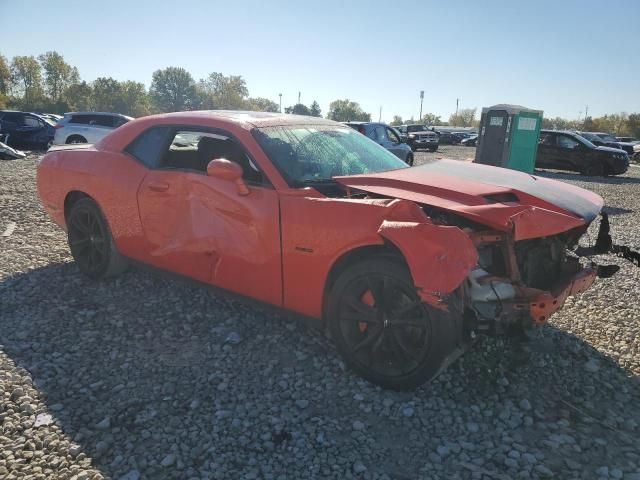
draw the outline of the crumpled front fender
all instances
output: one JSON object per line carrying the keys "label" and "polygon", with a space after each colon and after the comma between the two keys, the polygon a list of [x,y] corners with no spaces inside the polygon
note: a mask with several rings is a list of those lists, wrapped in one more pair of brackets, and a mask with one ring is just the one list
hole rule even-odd
{"label": "crumpled front fender", "polygon": [[392,243],[401,251],[408,265],[419,294],[423,300],[434,305],[439,304],[443,295],[451,293],[461,284],[478,261],[478,252],[469,236],[458,227],[433,224],[428,217],[421,212],[425,221],[415,221],[383,220],[377,233]]}

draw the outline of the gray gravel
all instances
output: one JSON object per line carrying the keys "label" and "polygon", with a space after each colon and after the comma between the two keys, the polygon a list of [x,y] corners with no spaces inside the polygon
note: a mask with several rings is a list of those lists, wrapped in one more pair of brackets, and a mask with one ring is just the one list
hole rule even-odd
{"label": "gray gravel", "polygon": [[[17,223],[12,235],[0,238],[0,478],[229,479],[327,478],[404,479],[620,478],[640,480],[640,330],[639,269],[617,258],[606,258],[622,266],[615,278],[598,281],[590,291],[569,301],[533,341],[524,346],[497,339],[485,339],[432,383],[408,394],[382,391],[345,370],[329,339],[287,318],[226,299],[198,286],[137,269],[117,279],[95,283],[81,276],[71,261],[64,234],[44,215],[35,195],[35,159],[15,161],[0,161],[0,235],[11,221]],[[542,173],[603,194],[611,210],[614,241],[640,247],[640,169],[633,169],[623,177],[598,179],[569,174]],[[417,154],[418,164],[427,154]]]}

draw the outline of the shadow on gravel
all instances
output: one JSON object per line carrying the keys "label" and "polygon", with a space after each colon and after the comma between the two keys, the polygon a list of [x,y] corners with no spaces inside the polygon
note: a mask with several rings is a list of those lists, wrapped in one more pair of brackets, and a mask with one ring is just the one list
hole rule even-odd
{"label": "shadow on gravel", "polygon": [[[55,264],[9,278],[0,284],[0,343],[16,365],[29,371],[44,403],[68,438],[73,440],[105,476],[117,478],[135,469],[145,478],[237,478],[257,472],[257,477],[284,474],[293,478],[351,476],[357,459],[364,461],[369,473],[386,474],[388,478],[432,478],[424,471],[460,472],[456,478],[470,478],[475,467],[512,476],[504,463],[507,453],[500,445],[503,441],[518,444],[554,473],[566,468],[566,457],[580,464],[609,465],[607,458],[635,451],[640,417],[636,407],[640,402],[640,387],[618,365],[574,335],[546,326],[539,337],[524,348],[501,340],[485,339],[433,383],[412,393],[385,392],[345,372],[328,339],[274,314],[262,312],[216,296],[208,290],[136,270],[111,281],[93,283],[81,276],[73,264]],[[449,454],[434,454],[439,444],[459,445]]]}
{"label": "shadow on gravel", "polygon": [[568,180],[589,183],[612,184],[640,184],[640,178],[623,175],[600,177],[595,177],[583,175],[578,173],[562,172],[546,170],[540,170],[536,169],[534,174],[538,176],[558,180]]}

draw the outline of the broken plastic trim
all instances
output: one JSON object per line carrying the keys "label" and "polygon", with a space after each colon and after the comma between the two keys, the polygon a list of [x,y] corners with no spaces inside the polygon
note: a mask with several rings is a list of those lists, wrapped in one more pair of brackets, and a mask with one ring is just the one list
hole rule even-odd
{"label": "broken plastic trim", "polygon": [[[588,257],[601,254],[612,253],[619,257],[623,258],[640,267],[640,253],[627,246],[619,245],[613,243],[610,233],[610,224],[607,212],[601,212],[601,220],[596,243],[593,247],[579,247],[575,250],[575,254],[582,257]],[[598,275],[604,278],[608,278],[618,270],[617,266],[609,265],[611,266],[598,266]]]}

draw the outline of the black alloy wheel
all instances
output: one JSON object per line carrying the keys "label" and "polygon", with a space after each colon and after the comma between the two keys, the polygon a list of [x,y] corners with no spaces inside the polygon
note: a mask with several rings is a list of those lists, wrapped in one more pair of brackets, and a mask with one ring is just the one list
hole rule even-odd
{"label": "black alloy wheel", "polygon": [[332,289],[329,308],[332,335],[347,364],[362,376],[372,382],[387,388],[402,390],[414,388],[433,377],[439,371],[445,357],[452,349],[453,329],[435,320],[433,309],[425,305],[417,294],[410,275],[406,268],[398,262],[387,260],[369,260],[356,265],[343,273]]}
{"label": "black alloy wheel", "polygon": [[126,267],[126,262],[116,250],[108,226],[95,202],[88,198],[82,198],[74,204],[67,219],[68,241],[72,255],[81,272],[90,277],[96,279],[112,276],[122,272]]}

